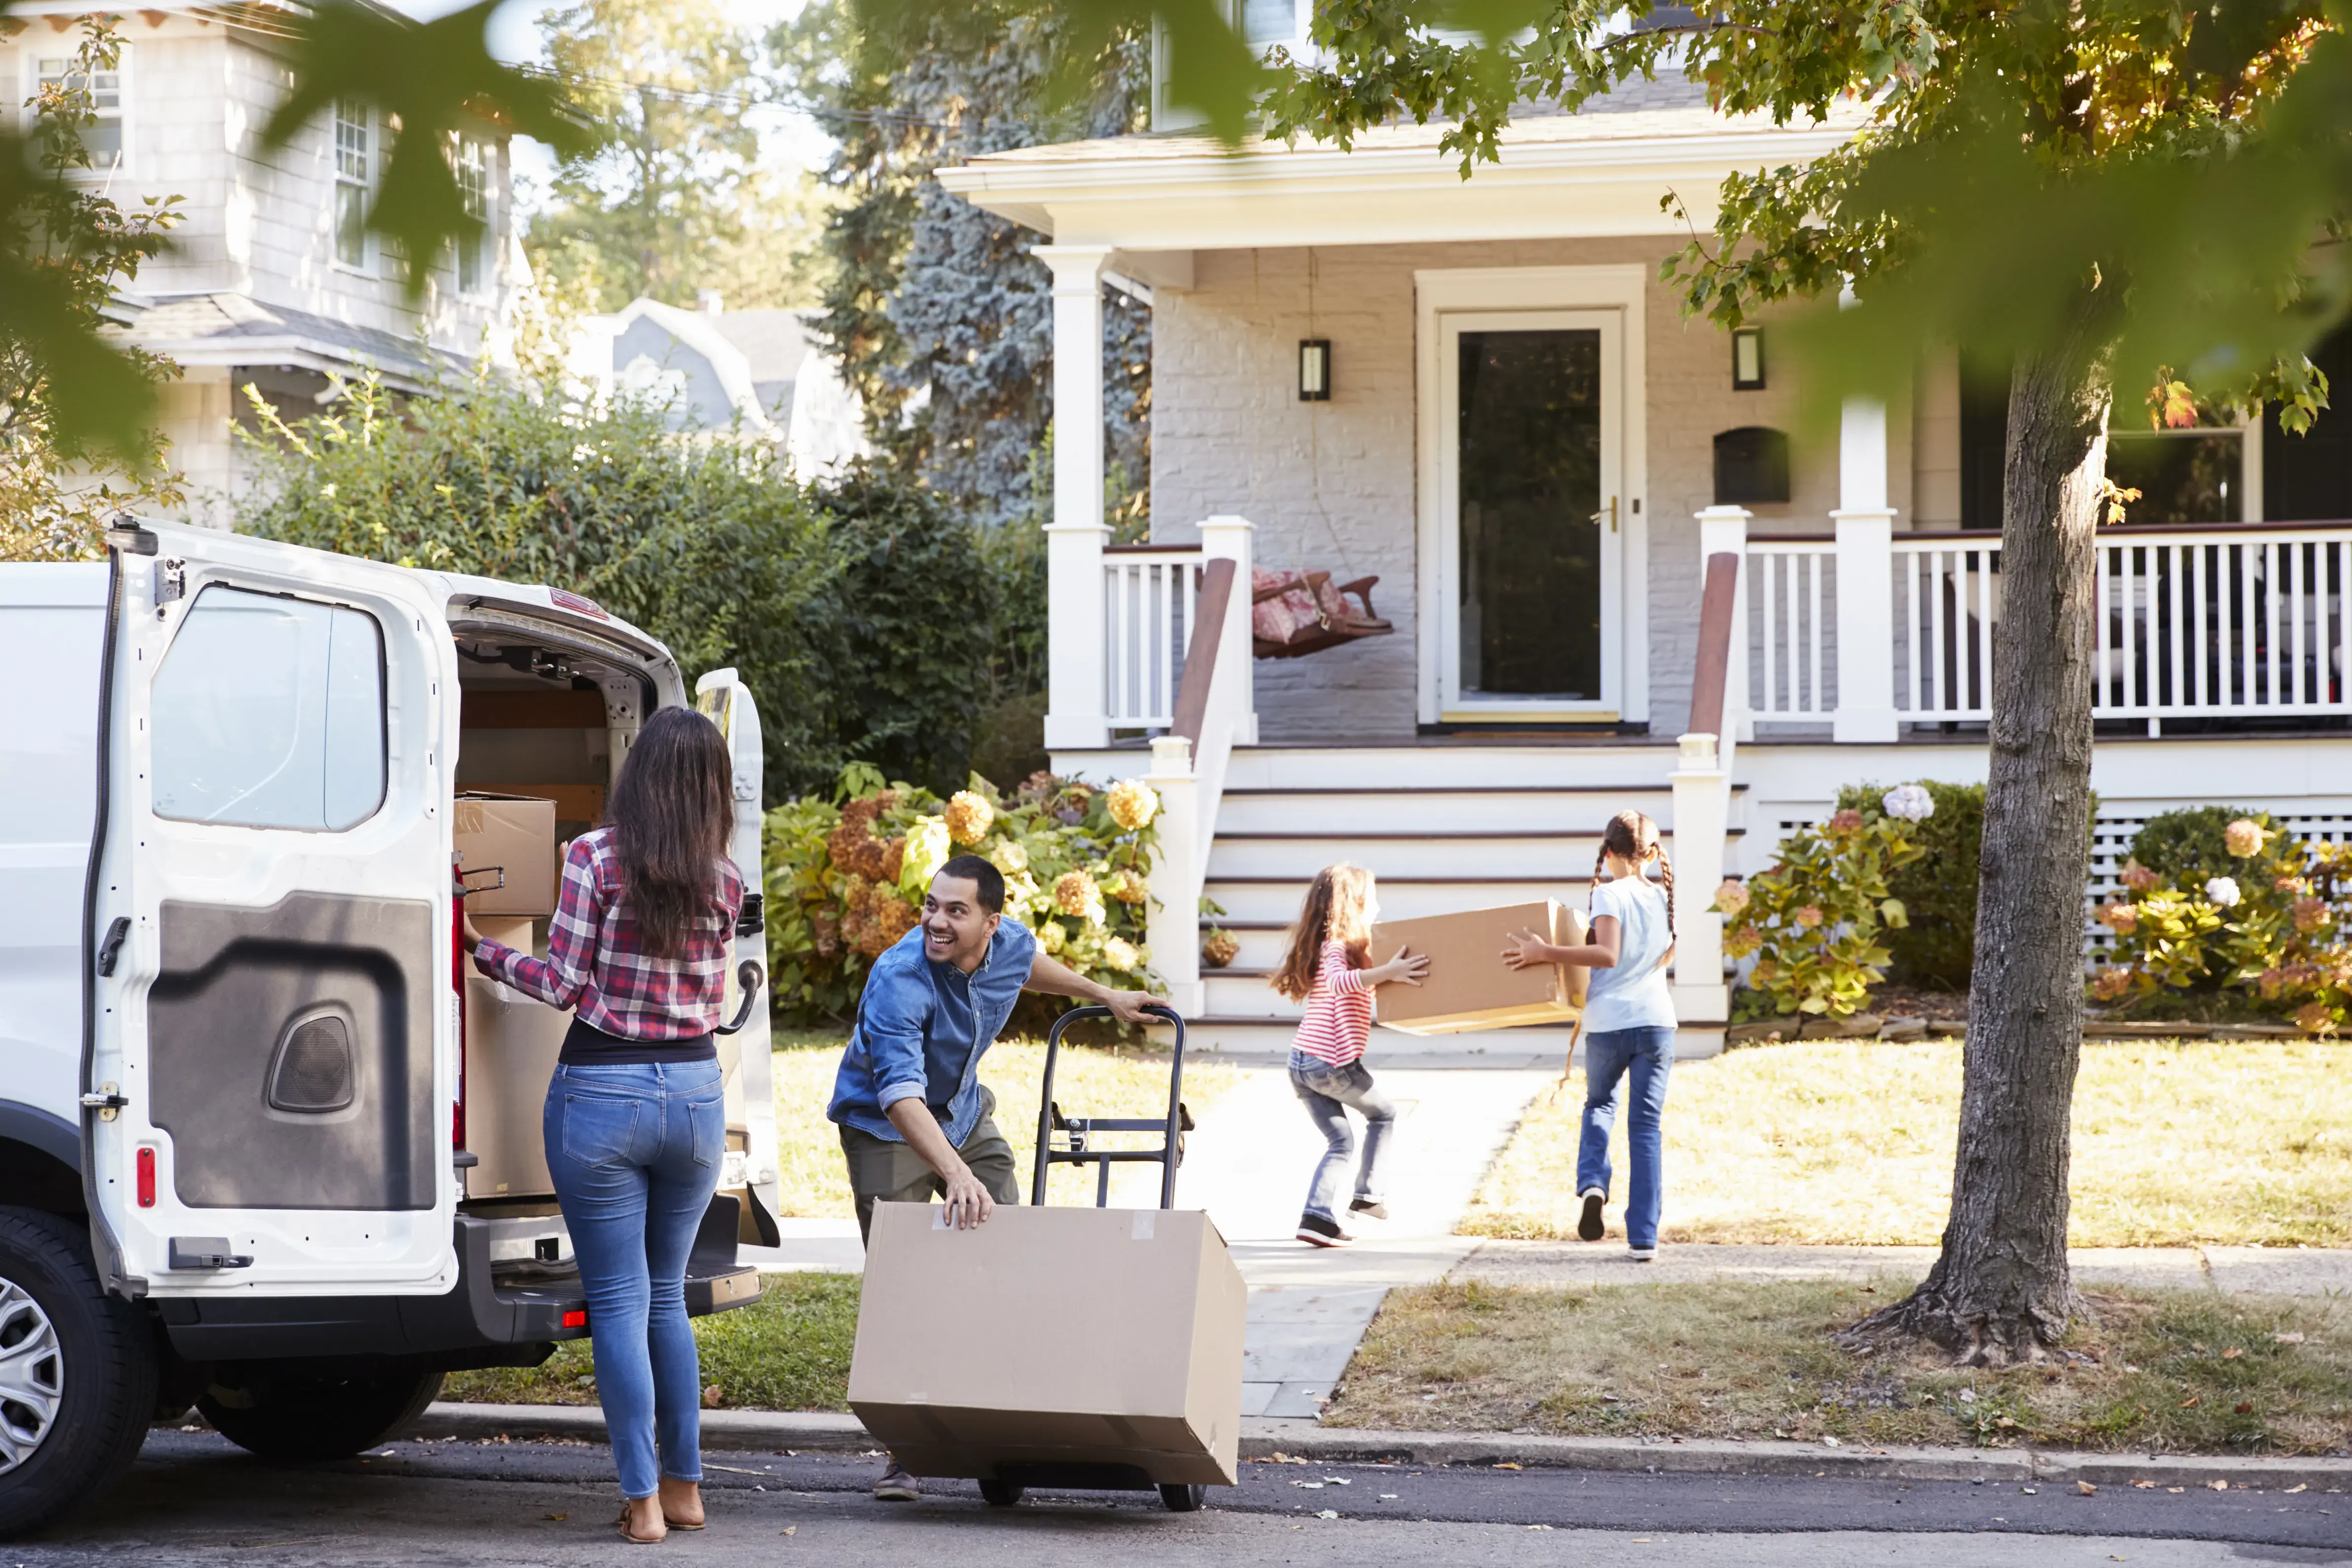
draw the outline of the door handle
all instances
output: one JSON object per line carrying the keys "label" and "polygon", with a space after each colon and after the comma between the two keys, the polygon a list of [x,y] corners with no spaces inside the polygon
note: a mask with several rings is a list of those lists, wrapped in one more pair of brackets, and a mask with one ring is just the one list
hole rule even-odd
{"label": "door handle", "polygon": [[1618,531],[1618,498],[1612,495],[1609,499],[1605,507],[1591,514],[1588,520],[1597,528],[1605,517],[1611,532]]}

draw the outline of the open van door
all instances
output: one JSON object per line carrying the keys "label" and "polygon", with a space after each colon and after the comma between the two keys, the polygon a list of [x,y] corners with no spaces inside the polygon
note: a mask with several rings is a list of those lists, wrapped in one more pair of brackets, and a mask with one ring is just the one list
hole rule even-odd
{"label": "open van door", "polygon": [[[719,1037],[719,1060],[725,1077],[729,1145],[719,1188],[742,1199],[740,1241],[768,1246],[778,1245],[781,1186],[773,1092],[769,997],[759,995],[740,1030]],[[762,737],[756,704],[732,667],[704,674],[696,684],[696,707],[719,726],[730,751],[735,816],[730,852],[747,892],[744,915],[739,923],[723,1013],[730,1019],[742,1008],[740,977],[749,963],[764,977],[768,965],[762,897],[763,763]]]}
{"label": "open van door", "polygon": [[100,804],[85,915],[84,1147],[95,1243],[112,1289],[131,1296],[438,1294],[456,1283],[450,1111],[456,1089],[448,763],[453,752],[457,655],[439,609],[411,571],[199,528],[126,528],[109,532],[113,572],[100,711]]}

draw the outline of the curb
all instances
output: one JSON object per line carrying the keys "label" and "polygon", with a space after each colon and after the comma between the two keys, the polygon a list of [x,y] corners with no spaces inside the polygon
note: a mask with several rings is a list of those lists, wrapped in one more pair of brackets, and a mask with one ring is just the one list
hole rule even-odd
{"label": "curb", "polygon": [[[1244,1459],[1288,1458],[1329,1463],[1397,1463],[1427,1467],[1517,1465],[1530,1468],[1690,1475],[1731,1475],[1983,1482],[2168,1486],[2268,1490],[2301,1485],[2318,1490],[2352,1491],[2352,1459],[2178,1455],[2143,1456],[2019,1449],[1832,1447],[1802,1441],[1568,1437],[1492,1432],[1441,1433],[1317,1427],[1303,1422],[1244,1420],[1239,1452]],[[701,1413],[701,1445],[714,1450],[803,1450],[872,1453],[878,1448],[854,1415],[721,1409]],[[594,1406],[435,1403],[408,1430],[421,1438],[554,1437],[601,1443],[607,1437],[602,1412]]]}

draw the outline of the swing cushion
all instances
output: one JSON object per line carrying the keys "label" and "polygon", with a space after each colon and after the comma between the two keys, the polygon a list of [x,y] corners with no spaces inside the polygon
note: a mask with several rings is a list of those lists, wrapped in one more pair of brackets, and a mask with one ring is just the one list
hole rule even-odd
{"label": "swing cushion", "polygon": [[1253,568],[1253,635],[1256,639],[1274,643],[1286,643],[1312,630],[1348,623],[1349,616],[1342,597],[1328,582],[1328,574],[1316,574],[1311,580],[1301,572]]}

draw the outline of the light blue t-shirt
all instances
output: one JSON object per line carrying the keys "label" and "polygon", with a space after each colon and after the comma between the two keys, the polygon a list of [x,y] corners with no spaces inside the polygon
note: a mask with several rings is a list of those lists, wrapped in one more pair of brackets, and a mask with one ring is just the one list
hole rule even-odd
{"label": "light blue t-shirt", "polygon": [[1641,1027],[1675,1028],[1677,1022],[1665,971],[1660,964],[1674,940],[1664,891],[1646,878],[1640,875],[1598,883],[1592,892],[1591,916],[1613,916],[1619,924],[1620,956],[1615,967],[1591,970],[1582,1028],[1588,1035]]}

